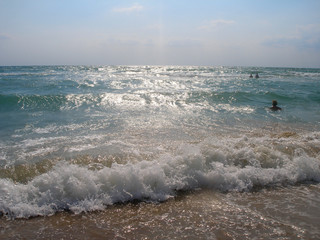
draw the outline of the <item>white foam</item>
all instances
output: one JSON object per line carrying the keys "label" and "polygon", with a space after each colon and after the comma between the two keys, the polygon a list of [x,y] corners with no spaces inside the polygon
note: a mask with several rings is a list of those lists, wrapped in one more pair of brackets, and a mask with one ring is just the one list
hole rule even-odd
{"label": "white foam", "polygon": [[50,133],[54,132],[58,130],[58,127],[55,125],[48,125],[48,126],[41,128],[36,128],[33,130],[35,133],[42,134]]}
{"label": "white foam", "polygon": [[320,157],[308,151],[308,142],[301,142],[301,139],[311,139],[313,146],[319,147],[319,134],[314,134],[297,139],[293,138],[245,137],[229,139],[213,138],[198,144],[183,144],[172,153],[165,153],[153,161],[127,162],[123,164],[113,163],[111,167],[104,167],[99,170],[90,170],[85,166],[74,165],[67,162],[60,162],[49,172],[38,176],[26,184],[15,183],[7,179],[0,179],[0,211],[11,217],[27,217],[39,215],[48,215],[53,214],[57,211],[70,210],[76,213],[101,209],[110,204],[135,200],[148,201],[163,201],[171,197],[175,196],[176,192],[181,190],[185,191],[200,188],[208,188],[221,191],[249,191],[255,187],[292,184],[305,181],[315,181],[320,182]]}

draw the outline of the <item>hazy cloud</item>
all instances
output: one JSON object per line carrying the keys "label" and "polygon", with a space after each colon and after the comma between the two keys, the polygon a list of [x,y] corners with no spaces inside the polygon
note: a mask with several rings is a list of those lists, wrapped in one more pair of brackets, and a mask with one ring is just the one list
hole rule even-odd
{"label": "hazy cloud", "polygon": [[145,8],[141,5],[139,4],[135,4],[129,7],[118,7],[113,9],[113,12],[123,13],[127,13],[141,11]]}
{"label": "hazy cloud", "polygon": [[282,36],[273,38],[269,38],[262,43],[267,46],[278,47],[293,47],[303,49],[311,48],[320,50],[320,24],[308,24],[310,25],[297,26],[296,28],[296,32],[290,36]]}
{"label": "hazy cloud", "polygon": [[307,32],[318,33],[319,35],[320,31],[320,24],[310,24],[306,25],[301,25],[297,26],[298,31],[301,32]]}
{"label": "hazy cloud", "polygon": [[186,47],[200,47],[202,46],[202,42],[198,41],[200,40],[189,39],[185,39],[181,40],[182,39],[178,40],[172,40],[167,43],[168,46],[171,47],[179,47],[177,48],[183,47],[181,48]]}
{"label": "hazy cloud", "polygon": [[308,49],[306,48],[313,49],[319,49],[320,51],[320,41],[319,37],[317,40],[316,38],[312,39],[300,37],[281,37],[283,38],[270,39],[263,42],[264,45],[268,46],[281,48],[282,47],[293,47],[301,49]]}
{"label": "hazy cloud", "polygon": [[0,33],[0,40],[11,40],[12,38],[10,35],[6,34]]}
{"label": "hazy cloud", "polygon": [[145,28],[148,30],[160,30],[164,28],[164,25],[159,23],[157,24],[149,25]]}
{"label": "hazy cloud", "polygon": [[217,19],[215,20],[207,21],[204,25],[200,26],[200,29],[213,29],[220,26],[230,25],[235,24],[235,21],[231,20]]}

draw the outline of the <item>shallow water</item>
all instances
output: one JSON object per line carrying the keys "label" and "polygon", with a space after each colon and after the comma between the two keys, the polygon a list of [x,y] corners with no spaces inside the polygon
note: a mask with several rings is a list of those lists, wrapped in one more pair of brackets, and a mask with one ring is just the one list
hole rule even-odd
{"label": "shallow water", "polygon": [[318,184],[305,184],[303,185],[286,188],[268,189],[246,193],[221,193],[208,190],[200,190],[190,193],[184,193],[175,198],[159,204],[153,203],[129,203],[108,207],[104,210],[90,213],[75,214],[64,212],[41,218],[37,217],[26,220],[9,221],[1,218],[1,225],[5,227],[1,230],[1,234],[4,239],[63,239],[201,239],[314,239],[319,239],[320,235],[319,223],[320,219],[319,209],[320,189]]}

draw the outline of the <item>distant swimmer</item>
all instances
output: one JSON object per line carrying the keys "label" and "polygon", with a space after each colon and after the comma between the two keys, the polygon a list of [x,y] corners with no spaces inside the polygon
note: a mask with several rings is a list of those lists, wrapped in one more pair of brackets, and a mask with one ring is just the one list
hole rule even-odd
{"label": "distant swimmer", "polygon": [[259,78],[258,72],[257,74],[256,72],[255,78]]}
{"label": "distant swimmer", "polygon": [[270,110],[274,111],[283,110],[281,108],[276,105],[278,104],[276,100],[273,100],[272,103],[272,107],[270,107]]}
{"label": "distant swimmer", "polygon": [[249,77],[252,78],[253,78],[253,75],[251,73]]}

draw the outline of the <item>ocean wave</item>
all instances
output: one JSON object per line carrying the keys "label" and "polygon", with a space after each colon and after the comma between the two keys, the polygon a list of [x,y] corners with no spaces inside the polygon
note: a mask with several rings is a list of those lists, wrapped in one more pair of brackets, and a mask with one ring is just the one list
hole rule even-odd
{"label": "ocean wave", "polygon": [[1,94],[0,97],[0,110],[4,111],[5,110],[12,110],[17,109],[22,110],[20,109],[31,110],[49,110],[53,111],[55,110],[59,110],[60,106],[64,105],[66,102],[66,97],[62,95],[7,95]]}
{"label": "ocean wave", "polygon": [[10,177],[0,179],[0,212],[9,218],[27,218],[33,216],[40,216],[51,215],[59,211],[70,211],[77,213],[104,209],[108,205],[136,200],[143,201],[161,202],[175,196],[180,191],[191,191],[199,188],[225,192],[230,191],[251,191],[255,189],[273,186],[284,186],[309,181],[320,182],[320,170],[319,145],[320,137],[319,132],[300,136],[295,133],[285,132],[272,136],[247,136],[232,138],[211,138],[196,144],[185,143],[180,145],[172,152],[163,153],[151,160],[145,160],[109,162],[100,159],[99,164],[92,165],[93,159],[88,158],[84,161],[70,161],[63,160],[55,162],[45,163],[31,180],[25,183],[14,182]]}
{"label": "ocean wave", "polygon": [[250,97],[254,98],[254,94],[244,93],[223,93],[195,91],[188,93],[179,93],[153,92],[139,91],[140,92],[123,94],[113,93],[89,94],[46,95],[0,95],[0,111],[21,110],[28,110],[33,111],[37,110],[44,111],[64,111],[85,108],[89,109],[104,110],[104,107],[109,106],[121,108],[130,108],[135,107],[143,111],[145,106],[160,106],[164,108],[181,107],[187,108],[200,107],[206,109],[212,109],[212,106],[220,104],[231,104],[236,102],[245,104]]}
{"label": "ocean wave", "polygon": [[0,110],[3,111],[17,110],[36,111],[51,111],[70,110],[77,109],[83,107],[96,107],[102,105],[104,105],[104,101],[107,95],[108,94],[96,94],[98,95],[90,94],[62,94],[54,95],[56,94],[44,95],[5,95],[1,94],[0,97]]}

